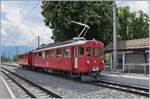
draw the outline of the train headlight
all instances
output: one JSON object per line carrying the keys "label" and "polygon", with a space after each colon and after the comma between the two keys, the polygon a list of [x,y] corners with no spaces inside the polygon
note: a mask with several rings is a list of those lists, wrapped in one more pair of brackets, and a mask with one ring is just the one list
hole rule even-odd
{"label": "train headlight", "polygon": [[90,64],[90,61],[88,60],[85,62],[88,64]]}
{"label": "train headlight", "polygon": [[99,71],[99,67],[94,67],[93,66],[92,71]]}
{"label": "train headlight", "polygon": [[102,64],[104,64],[104,60],[102,60]]}

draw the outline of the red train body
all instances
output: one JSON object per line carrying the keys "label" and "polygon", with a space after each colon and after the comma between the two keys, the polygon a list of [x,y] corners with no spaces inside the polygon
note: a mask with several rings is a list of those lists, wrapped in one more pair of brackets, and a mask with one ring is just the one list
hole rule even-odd
{"label": "red train body", "polygon": [[79,40],[71,42],[60,44],[62,43],[48,45],[44,47],[39,48],[32,51],[30,53],[22,54],[19,55],[19,64],[23,66],[34,68],[41,68],[49,70],[65,72],[69,73],[80,74],[86,74],[99,73],[103,70],[104,66],[103,57],[103,52],[104,46],[102,42],[94,40]]}

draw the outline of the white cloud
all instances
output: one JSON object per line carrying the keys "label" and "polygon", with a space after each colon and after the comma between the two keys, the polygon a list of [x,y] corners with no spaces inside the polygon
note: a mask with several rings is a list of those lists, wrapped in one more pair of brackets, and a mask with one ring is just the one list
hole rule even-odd
{"label": "white cloud", "polygon": [[117,6],[129,6],[131,11],[136,11],[141,10],[148,14],[149,14],[149,9],[150,1],[146,0],[141,1],[143,0],[139,1],[141,0],[137,1],[132,1],[134,0],[130,1],[126,1],[118,0],[117,2]]}
{"label": "white cloud", "polygon": [[[2,40],[2,44],[7,45],[28,45],[35,46],[37,45],[37,41],[36,39],[38,35],[41,37],[41,43],[49,43],[54,41],[48,37],[52,35],[52,33],[51,29],[50,29],[43,24],[45,23],[32,22],[32,14],[29,21],[29,19],[25,22],[21,12],[21,8],[17,6],[17,3],[19,2],[15,2],[14,1],[12,5],[11,3],[13,2],[3,2],[1,4],[1,12],[7,13],[6,14],[6,16],[8,20],[1,20],[1,26]],[[36,16],[40,15],[41,12],[38,12],[40,13]],[[30,8],[29,12],[31,10]],[[28,10],[25,11],[28,12]],[[41,20],[43,19],[38,19]]]}
{"label": "white cloud", "polygon": [[[32,9],[32,5],[33,7],[35,3],[36,5],[38,1],[34,1],[34,3],[33,4],[30,0],[29,5],[29,6],[25,8],[24,12],[22,12],[22,8],[24,4],[24,2],[22,1],[2,1],[1,4],[1,12],[5,12],[6,14],[6,16],[9,21],[5,20],[1,20],[1,27],[2,39],[2,43],[6,45],[29,45],[36,46],[37,44],[37,36],[39,35],[41,38],[41,43],[49,43],[54,41],[51,38],[50,40],[50,36],[52,36],[52,32],[49,28],[45,26],[43,20],[42,22],[42,17],[40,13],[41,9],[39,5],[38,7],[38,11],[36,8],[35,10],[26,21],[25,23],[23,13],[26,14]],[[141,9],[142,10],[147,13],[148,13],[148,1],[120,1],[118,2],[118,6],[130,6],[131,11],[136,11]],[[35,15],[40,17],[36,17],[39,22],[33,21],[31,21],[35,19]],[[120,2],[120,5],[119,3]],[[19,28],[16,28],[17,27]]]}

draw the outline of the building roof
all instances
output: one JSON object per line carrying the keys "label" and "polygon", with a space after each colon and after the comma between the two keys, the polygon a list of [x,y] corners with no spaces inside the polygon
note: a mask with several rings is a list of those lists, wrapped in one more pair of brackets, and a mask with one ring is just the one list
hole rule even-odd
{"label": "building roof", "polygon": [[[117,41],[117,50],[125,50],[140,49],[148,49],[149,47],[149,38],[143,38],[139,39],[127,40],[120,41]],[[112,51],[113,47],[113,43],[112,42],[110,43],[105,47],[106,51]]]}

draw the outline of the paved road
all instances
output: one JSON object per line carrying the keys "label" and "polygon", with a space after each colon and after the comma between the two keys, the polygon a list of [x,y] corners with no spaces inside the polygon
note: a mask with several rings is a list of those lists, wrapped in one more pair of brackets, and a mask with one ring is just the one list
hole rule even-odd
{"label": "paved road", "polygon": [[4,83],[2,80],[1,75],[0,78],[0,99],[7,98],[12,98]]}

